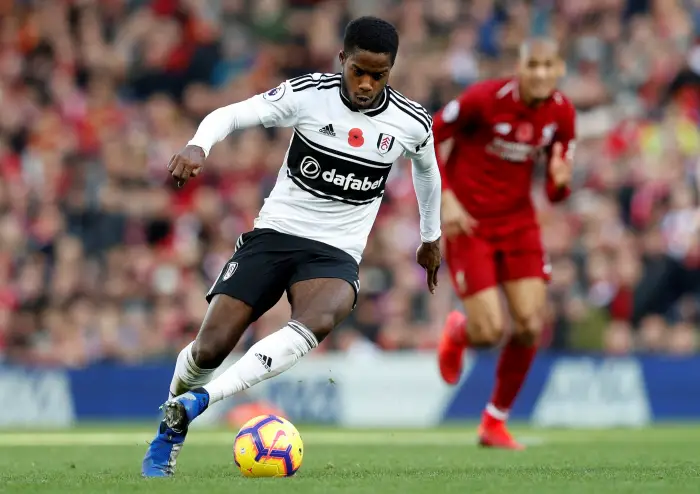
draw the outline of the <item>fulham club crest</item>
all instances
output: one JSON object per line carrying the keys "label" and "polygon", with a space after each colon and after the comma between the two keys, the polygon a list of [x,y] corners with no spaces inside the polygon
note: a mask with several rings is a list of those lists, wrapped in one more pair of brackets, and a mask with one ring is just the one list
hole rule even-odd
{"label": "fulham club crest", "polygon": [[388,135],[390,134],[380,133],[377,143],[377,147],[379,152],[383,155],[389,152],[392,148],[395,140],[394,136]]}
{"label": "fulham club crest", "polygon": [[234,274],[237,269],[238,265],[238,262],[229,262],[226,267],[224,273],[222,277],[222,281],[226,281],[227,280]]}

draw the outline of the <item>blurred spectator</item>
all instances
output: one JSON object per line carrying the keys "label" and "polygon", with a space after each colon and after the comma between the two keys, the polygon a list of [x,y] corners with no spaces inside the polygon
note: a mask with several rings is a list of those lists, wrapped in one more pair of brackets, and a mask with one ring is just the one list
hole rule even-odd
{"label": "blurred spectator", "polygon": [[[700,320],[700,164],[700,43],[700,1],[646,0],[533,1],[458,0],[258,0],[39,0],[26,2],[0,1],[0,306],[0,355],[23,362],[75,366],[110,360],[132,361],[172,355],[194,336],[207,306],[203,295],[231,254],[238,234],[251,228],[261,202],[273,185],[290,135],[289,129],[252,129],[232,136],[212,151],[206,172],[184,190],[174,189],[164,170],[171,154],[185,143],[207,111],[276,86],[281,79],[313,71],[336,71],[344,24],[358,14],[380,15],[397,24],[402,35],[400,55],[391,79],[394,86],[434,111],[475,80],[510,73],[520,41],[529,34],[551,34],[560,40],[568,61],[568,74],[561,86],[579,108],[576,192],[567,205],[554,209],[544,201],[540,180],[535,191],[553,268],[546,345],[577,350],[603,349],[618,354],[639,350],[680,354],[696,350]],[[366,250],[361,276],[363,290],[357,310],[323,347],[366,356],[381,350],[429,349],[434,347],[444,315],[457,304],[443,270],[438,294],[427,297],[421,270],[414,262],[418,220],[409,167],[400,162],[392,173],[377,224]],[[279,327],[289,315],[285,298],[256,324],[242,345]]]}

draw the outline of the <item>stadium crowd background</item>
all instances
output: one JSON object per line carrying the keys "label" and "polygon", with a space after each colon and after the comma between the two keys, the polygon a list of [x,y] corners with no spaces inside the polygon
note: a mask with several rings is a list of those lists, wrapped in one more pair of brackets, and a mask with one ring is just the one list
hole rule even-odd
{"label": "stadium crowd background", "polygon": [[[394,87],[434,112],[476,79],[508,74],[515,64],[518,43],[529,34],[550,33],[561,41],[569,66],[562,88],[580,110],[574,196],[564,207],[549,207],[538,183],[535,189],[553,268],[546,346],[576,350],[602,349],[614,353],[645,351],[681,354],[696,351],[698,341],[700,264],[698,192],[700,44],[700,1],[652,0],[501,1],[493,0],[99,0],[0,1],[0,355],[13,361],[74,366],[105,360],[135,361],[173,355],[193,337],[206,309],[205,292],[230,255],[237,236],[250,228],[263,199],[272,187],[290,136],[289,129],[256,129],[238,133],[213,149],[205,173],[181,191],[169,183],[166,166],[171,155],[185,144],[206,112],[276,86],[282,79],[316,71],[338,71],[337,55],[346,21],[361,14],[381,15],[396,24],[401,33],[400,57],[390,79]],[[434,348],[445,314],[457,304],[444,269],[437,295],[427,296],[423,273],[413,260],[420,235],[409,165],[396,166],[361,270],[362,296],[355,314],[322,347],[357,352]],[[289,313],[284,299],[250,331],[244,344],[282,326]]]}

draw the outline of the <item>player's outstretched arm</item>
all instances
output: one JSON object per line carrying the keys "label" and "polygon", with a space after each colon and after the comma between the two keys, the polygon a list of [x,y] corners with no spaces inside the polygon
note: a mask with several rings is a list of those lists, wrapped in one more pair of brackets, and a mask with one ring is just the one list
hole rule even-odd
{"label": "player's outstretched arm", "polygon": [[213,146],[225,138],[233,131],[258,125],[262,123],[251,100],[247,100],[216,109],[205,117],[200,124],[194,136],[182,150],[171,158],[168,168],[178,187],[182,187],[190,178],[195,177],[202,171],[205,160]]}
{"label": "player's outstretched arm", "polygon": [[243,101],[219,108],[213,111],[202,120],[195,134],[184,149],[171,158],[168,169],[179,187],[183,186],[191,177],[195,177],[201,172],[206,158],[209,154],[212,147],[236,130],[248,128],[262,124],[266,127],[279,127],[292,126],[296,123],[297,115],[297,98],[288,81],[277,87]]}
{"label": "player's outstretched arm", "polygon": [[208,114],[202,121],[192,139],[188,142],[188,146],[197,146],[203,150],[206,158],[209,155],[211,148],[217,143],[223,140],[230,134],[236,130],[247,128],[263,124],[257,112],[252,97],[250,99],[219,108]]}
{"label": "player's outstretched arm", "polygon": [[441,179],[433,144],[432,132],[423,142],[416,146],[416,151],[409,154],[412,160],[412,176],[420,213],[420,230],[422,243],[417,252],[417,261],[426,271],[428,288],[433,294],[438,282],[437,275],[441,262],[440,241],[441,232],[440,224],[441,190]]}

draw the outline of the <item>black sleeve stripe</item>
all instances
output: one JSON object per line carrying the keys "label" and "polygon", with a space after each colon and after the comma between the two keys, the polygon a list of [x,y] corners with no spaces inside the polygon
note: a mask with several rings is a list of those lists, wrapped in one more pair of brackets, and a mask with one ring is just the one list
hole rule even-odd
{"label": "black sleeve stripe", "polygon": [[309,80],[297,85],[292,87],[293,92],[302,91],[310,88],[323,89],[330,89],[335,87],[339,87],[341,82],[340,76],[323,77],[317,80]]}
{"label": "black sleeve stripe", "polygon": [[422,149],[426,147],[427,144],[430,139],[430,135],[429,133],[425,140],[421,144],[416,146],[415,150],[418,152]]}
{"label": "black sleeve stripe", "polygon": [[316,84],[318,83],[308,84],[303,86],[297,87],[292,89],[293,92],[297,92],[306,90],[312,88],[316,88],[317,90],[337,88],[340,87],[340,82],[332,82],[334,83]]}
{"label": "black sleeve stripe", "polygon": [[414,119],[419,122],[426,132],[429,132],[432,122],[422,115],[413,109],[409,107],[396,98],[392,95],[392,100],[396,107]]}
{"label": "black sleeve stripe", "polygon": [[429,112],[424,108],[420,105],[410,100],[397,91],[393,90],[393,92],[397,97],[399,99],[410,107],[416,110],[420,113],[428,118],[432,123],[432,118]]}
{"label": "black sleeve stripe", "polygon": [[340,74],[322,74],[318,79],[314,79],[312,73],[307,75],[294,78],[289,80],[289,84],[294,88],[299,87],[305,85],[309,83],[318,83],[335,80],[340,80]]}
{"label": "black sleeve stripe", "polygon": [[410,100],[397,91],[390,87],[389,88],[392,94],[396,96],[396,98],[406,104],[410,108],[415,109],[419,113],[424,116],[428,118],[429,121],[432,125],[432,118],[428,111],[420,105]]}
{"label": "black sleeve stripe", "polygon": [[301,76],[293,78],[289,80],[289,84],[293,87],[297,86],[306,82],[312,81],[313,79],[312,75],[308,73],[308,75]]}
{"label": "black sleeve stripe", "polygon": [[394,98],[394,101],[401,104],[408,110],[412,111],[421,117],[430,125],[432,125],[432,119],[426,110],[419,106],[417,107],[399,93],[393,90],[392,89],[391,93]]}
{"label": "black sleeve stripe", "polygon": [[401,108],[404,112],[409,112],[414,115],[423,122],[431,129],[433,123],[433,119],[428,115],[426,113],[420,112],[406,102],[398,98],[394,97],[393,100],[396,106]]}
{"label": "black sleeve stripe", "polygon": [[292,91],[295,92],[302,91],[311,88],[315,87],[319,84],[318,83],[317,81],[311,81],[313,82],[309,82],[306,84],[294,87],[292,87]]}
{"label": "black sleeve stripe", "polygon": [[428,135],[424,141],[421,145],[421,147],[425,147],[430,139],[431,135],[429,133]]}
{"label": "black sleeve stripe", "polygon": [[317,89],[329,89],[333,88],[340,87],[341,84],[340,81],[335,81],[331,82],[328,82],[317,85]]}

